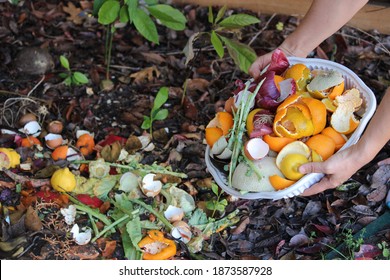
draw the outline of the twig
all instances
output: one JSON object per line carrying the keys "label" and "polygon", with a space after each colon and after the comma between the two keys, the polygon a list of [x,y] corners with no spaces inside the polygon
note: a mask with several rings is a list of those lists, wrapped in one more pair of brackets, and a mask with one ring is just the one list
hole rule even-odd
{"label": "twig", "polygon": [[43,75],[40,81],[27,93],[27,96],[31,96],[29,95],[32,94],[33,90],[34,92],[36,88],[44,81],[45,77],[45,75]]}
{"label": "twig", "polygon": [[261,35],[261,34],[264,30],[268,28],[269,25],[272,20],[276,15],[276,13],[274,13],[269,19],[266,23],[264,27],[253,37],[252,38],[248,45],[249,46],[254,42],[259,35]]}

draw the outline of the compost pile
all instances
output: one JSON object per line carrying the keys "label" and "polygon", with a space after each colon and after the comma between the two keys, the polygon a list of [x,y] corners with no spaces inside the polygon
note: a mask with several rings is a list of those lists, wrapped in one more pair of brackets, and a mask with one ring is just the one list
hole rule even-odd
{"label": "compost pile", "polygon": [[[184,259],[297,259],[348,258],[382,259],[388,257],[390,230],[389,224],[376,223],[377,230],[367,229],[369,236],[365,235],[366,227],[375,223],[386,211],[385,198],[389,188],[390,166],[376,164],[390,156],[390,146],[386,145],[372,162],[361,169],[347,182],[335,189],[310,197],[296,197],[277,200],[252,200],[238,199],[221,191],[208,171],[204,160],[206,146],[205,127],[225,105],[236,89],[236,80],[247,81],[250,77],[238,69],[230,56],[219,57],[207,39],[200,38],[193,45],[194,58],[187,63],[183,50],[194,33],[210,30],[209,9],[192,5],[177,6],[187,18],[185,31],[175,31],[158,24],[159,44],[150,43],[131,27],[117,29],[113,39],[110,73],[108,78],[105,62],[105,30],[91,14],[92,1],[24,1],[17,5],[1,2],[0,47],[0,145],[1,151],[0,195],[2,228],[0,255],[1,259],[136,259],[142,256],[137,246],[154,251],[147,245],[157,241],[163,244],[165,255],[159,258]],[[390,82],[390,37],[376,32],[344,27],[313,51],[309,56],[336,61],[354,71],[374,92],[379,103]],[[256,15],[249,11],[227,10],[227,14],[246,13],[260,18],[260,22],[246,27],[239,33],[240,41],[251,46],[259,55],[275,49],[300,22],[296,17],[277,15]],[[146,130],[144,122],[153,110],[167,113],[166,118],[156,118]],[[63,82],[69,69],[76,74],[74,84]]]}

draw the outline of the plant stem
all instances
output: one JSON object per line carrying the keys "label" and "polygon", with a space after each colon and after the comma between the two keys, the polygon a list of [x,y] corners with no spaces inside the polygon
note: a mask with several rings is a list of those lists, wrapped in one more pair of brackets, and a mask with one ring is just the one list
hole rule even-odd
{"label": "plant stem", "polygon": [[252,170],[254,171],[258,178],[258,179],[262,179],[263,176],[262,175],[258,167],[249,159],[245,156],[244,150],[242,147],[242,154],[245,162],[251,169]]}
{"label": "plant stem", "polygon": [[108,231],[115,227],[117,225],[130,217],[129,215],[125,214],[124,216],[117,220],[109,226],[106,227],[98,234],[91,240],[91,242],[95,242],[96,240],[102,236]]}
{"label": "plant stem", "polygon": [[106,79],[109,80],[110,80],[110,73],[109,75],[110,70],[111,58],[112,48],[115,29],[112,25],[108,25],[107,30],[106,49]]}
{"label": "plant stem", "polygon": [[157,211],[156,211],[149,205],[148,205],[142,201],[137,199],[128,199],[132,202],[137,204],[141,206],[147,210],[151,213],[155,215],[167,228],[171,231],[173,228],[172,224],[162,215]]}
{"label": "plant stem", "polygon": [[104,215],[95,211],[91,208],[83,204],[76,199],[71,196],[69,196],[69,200],[71,200],[75,205],[76,209],[77,209],[91,215],[92,216],[100,220],[105,224],[108,226],[109,226],[112,224],[110,220]]}
{"label": "plant stem", "polygon": [[[187,175],[183,173],[176,172],[168,170],[162,167],[157,168],[153,169],[153,167],[146,168],[144,165],[138,163],[134,164],[137,166],[126,165],[113,163],[105,162],[105,164],[110,165],[108,166],[126,169],[131,171],[136,170],[142,172],[153,172],[163,174],[170,175],[181,178],[187,178]],[[80,164],[85,163],[83,164],[88,164],[94,161],[86,160],[77,160],[71,162],[75,164]]]}
{"label": "plant stem", "polygon": [[88,216],[91,222],[93,230],[94,230],[94,234],[96,237],[99,233],[99,231],[95,222],[91,214],[88,213]]}

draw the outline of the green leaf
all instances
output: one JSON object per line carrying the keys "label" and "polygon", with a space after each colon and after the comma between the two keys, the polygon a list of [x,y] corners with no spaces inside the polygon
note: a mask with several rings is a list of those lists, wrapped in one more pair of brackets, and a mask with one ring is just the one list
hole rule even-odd
{"label": "green leaf", "polygon": [[136,217],[128,222],[126,226],[127,233],[129,234],[131,241],[134,247],[138,250],[139,250],[138,244],[139,242],[142,238],[141,225],[139,216]]}
{"label": "green leaf", "polygon": [[98,12],[105,1],[106,0],[94,0],[93,3],[93,15],[96,16],[98,15]]}
{"label": "green leaf", "polygon": [[214,23],[214,18],[212,6],[210,5],[208,8],[208,22],[212,24]]}
{"label": "green leaf", "polygon": [[160,108],[168,99],[168,95],[169,91],[168,87],[161,87],[158,92],[155,98],[152,110],[155,110]]}
{"label": "green leaf", "polygon": [[156,25],[146,13],[145,11],[139,8],[137,8],[137,12],[135,14],[134,18],[132,18],[134,24],[136,28],[140,33],[143,36],[148,40],[157,44],[159,43],[159,40]]}
{"label": "green leaf", "polygon": [[81,84],[87,84],[89,81],[85,74],[84,74],[80,72],[77,71],[73,73],[73,76],[76,81]]}
{"label": "green leaf", "polygon": [[107,25],[112,23],[118,18],[120,10],[120,3],[117,1],[113,0],[109,0],[103,4],[99,10],[98,15],[98,21],[100,24]]}
{"label": "green leaf", "polygon": [[73,77],[69,76],[63,81],[66,86],[68,86],[72,85],[72,78]]}
{"label": "green leaf", "polygon": [[150,117],[146,116],[142,116],[144,117],[144,120],[141,126],[142,129],[149,129],[151,126],[151,121]]}
{"label": "green leaf", "polygon": [[219,26],[227,28],[241,28],[245,26],[257,23],[261,22],[260,21],[259,19],[253,16],[244,14],[234,14],[236,15],[232,15],[226,18],[219,23]]}
{"label": "green leaf", "polygon": [[125,23],[129,21],[128,5],[124,5],[120,8],[119,19],[121,23]]}
{"label": "green leaf", "polygon": [[277,26],[275,26],[278,31],[283,31],[284,27],[284,26],[283,22],[280,22],[280,21],[275,25]]}
{"label": "green leaf", "polygon": [[162,24],[171,29],[176,30],[183,30],[185,29],[185,25],[187,21],[185,16],[178,10],[174,8],[169,5],[161,4],[157,5],[147,7],[147,8],[152,15],[159,20]]}
{"label": "green leaf", "polygon": [[206,204],[205,205],[208,210],[214,210],[216,209],[216,205],[215,201],[206,201]]}
{"label": "green leaf", "polygon": [[242,71],[246,73],[248,73],[249,68],[255,60],[257,56],[253,49],[246,45],[236,41],[231,40],[223,36],[220,36],[221,40],[222,39],[226,46],[230,55],[233,59],[235,63],[240,69]]}
{"label": "green leaf", "polygon": [[59,77],[63,79],[67,78],[68,76],[69,78],[69,74],[67,73],[62,73],[64,72],[60,73],[59,72]]}
{"label": "green leaf", "polygon": [[221,20],[224,15],[226,11],[227,7],[225,4],[218,12],[215,22],[216,24]]}
{"label": "green leaf", "polygon": [[211,187],[214,194],[218,196],[219,190],[219,189],[218,185],[213,183]]}
{"label": "green leaf", "polygon": [[226,206],[222,204],[218,203],[217,203],[215,207],[216,210],[222,212],[225,210]]}
{"label": "green leaf", "polygon": [[219,57],[219,58],[223,58],[224,54],[224,48],[222,42],[219,38],[217,33],[213,30],[212,29],[211,36],[211,42],[213,46]]}
{"label": "green leaf", "polygon": [[207,216],[202,209],[198,208],[192,213],[192,214],[188,222],[188,224],[193,226],[206,224],[208,223],[208,219]]}
{"label": "green leaf", "polygon": [[148,220],[143,220],[139,223],[141,223],[141,227],[143,228],[150,229],[157,229],[157,230],[161,229],[161,227],[156,225],[156,224]]}
{"label": "green leaf", "polygon": [[156,111],[154,112],[156,112],[153,117],[153,120],[162,120],[166,119],[169,113],[167,109],[160,109]]}
{"label": "green leaf", "polygon": [[67,58],[65,56],[61,55],[60,58],[60,62],[63,67],[68,70],[70,70],[70,67],[69,62]]}
{"label": "green leaf", "polygon": [[154,5],[158,4],[158,0],[145,0],[146,4],[149,5]]}
{"label": "green leaf", "polygon": [[94,191],[95,196],[99,197],[100,199],[105,200],[108,198],[108,194],[113,188],[116,185],[117,181],[115,178],[116,177],[106,177],[101,179],[98,185],[94,187],[93,191]]}
{"label": "green leaf", "polygon": [[134,247],[131,240],[129,234],[125,231],[127,230],[123,229],[123,233],[121,234],[123,250],[124,250],[124,255],[126,259],[131,260],[139,260],[141,257],[141,252],[137,250],[138,248],[138,246]]}
{"label": "green leaf", "polygon": [[138,0],[127,0],[126,3],[128,7],[129,22],[132,23],[134,18],[135,18],[138,6]]}

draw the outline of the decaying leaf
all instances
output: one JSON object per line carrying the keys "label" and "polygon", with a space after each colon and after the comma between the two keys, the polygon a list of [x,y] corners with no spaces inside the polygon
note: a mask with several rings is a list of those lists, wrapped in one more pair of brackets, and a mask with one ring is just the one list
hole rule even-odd
{"label": "decaying leaf", "polygon": [[157,68],[157,67],[153,65],[153,66],[145,68],[142,70],[138,72],[136,72],[130,75],[130,78],[134,78],[134,83],[137,84],[142,84],[146,82],[152,82],[155,78],[159,78],[161,73],[160,72]]}
{"label": "decaying leaf", "polygon": [[83,20],[83,19],[80,15],[82,11],[81,8],[77,8],[72,2],[68,2],[68,6],[63,6],[63,11],[69,14],[70,15],[67,19],[77,25],[78,25],[82,24]]}
{"label": "decaying leaf", "polygon": [[119,157],[122,147],[119,141],[115,141],[115,142],[109,145],[104,146],[100,153],[104,160],[110,162],[115,162]]}
{"label": "decaying leaf", "polygon": [[372,184],[379,185],[383,185],[387,183],[390,179],[390,164],[384,164],[386,165],[381,165],[375,172],[372,176],[371,181]]}
{"label": "decaying leaf", "polygon": [[25,224],[26,228],[32,231],[38,231],[42,229],[42,222],[39,217],[37,213],[33,208],[34,207],[29,206],[27,209],[25,219]]}
{"label": "decaying leaf", "polygon": [[386,185],[380,185],[375,188],[374,189],[372,192],[367,195],[367,199],[368,201],[379,202],[385,199],[385,198],[387,194],[387,189]]}

